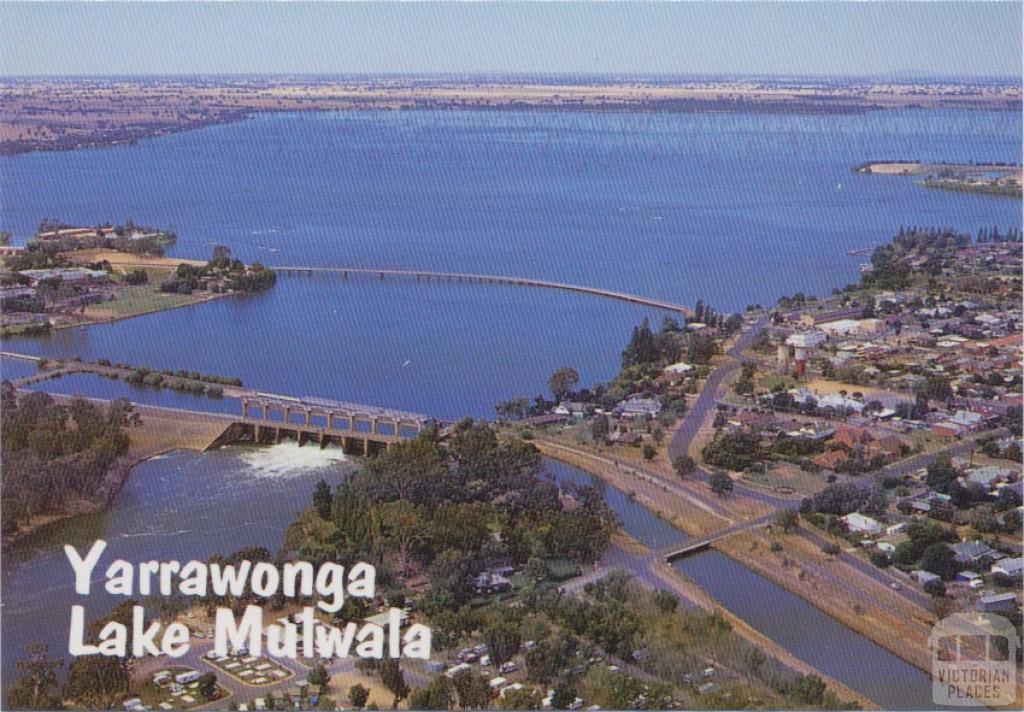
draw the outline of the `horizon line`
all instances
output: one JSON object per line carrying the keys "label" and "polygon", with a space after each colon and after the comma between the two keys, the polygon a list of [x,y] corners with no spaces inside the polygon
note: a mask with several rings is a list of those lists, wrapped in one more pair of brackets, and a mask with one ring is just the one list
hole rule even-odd
{"label": "horizon line", "polygon": [[218,71],[176,72],[33,73],[6,74],[0,70],[0,80],[15,79],[186,78],[223,77],[227,78],[282,77],[349,78],[587,78],[620,79],[649,78],[653,79],[782,80],[815,79],[882,79],[902,81],[914,80],[963,82],[983,80],[1020,82],[1024,74],[971,74],[949,75],[921,70],[891,70],[883,72],[859,73],[787,73],[769,74],[747,73],[702,73],[637,71],[591,72],[566,70],[524,71],[509,70],[429,71],[410,72],[398,71],[360,72],[332,71],[266,71],[222,72]]}

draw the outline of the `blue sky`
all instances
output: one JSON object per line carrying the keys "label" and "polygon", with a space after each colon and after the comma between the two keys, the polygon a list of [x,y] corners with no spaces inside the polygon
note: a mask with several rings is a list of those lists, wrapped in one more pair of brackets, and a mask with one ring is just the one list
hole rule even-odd
{"label": "blue sky", "polygon": [[885,2],[601,4],[549,3],[210,4],[190,3],[1,3],[0,8],[0,74],[382,73],[650,73],[661,74],[854,75],[909,73],[950,76],[1021,76],[1022,18],[1020,2]]}

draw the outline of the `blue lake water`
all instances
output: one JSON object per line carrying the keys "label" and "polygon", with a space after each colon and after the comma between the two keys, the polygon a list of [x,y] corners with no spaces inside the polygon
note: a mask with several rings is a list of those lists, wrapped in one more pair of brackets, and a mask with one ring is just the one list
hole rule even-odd
{"label": "blue lake water", "polygon": [[[173,227],[181,237],[171,254],[205,258],[215,242],[230,245],[243,259],[282,264],[412,267],[530,276],[626,291],[689,304],[701,297],[722,309],[741,309],[750,302],[772,303],[782,292],[826,293],[857,278],[855,250],[887,240],[903,224],[950,225],[974,232],[980,225],[1020,225],[1019,201],[921,189],[908,178],[856,175],[849,168],[867,160],[896,157],[932,160],[1020,160],[1021,116],[1014,112],[906,111],[847,116],[498,112],[386,112],[273,115],[115,148],[21,155],[0,159],[0,226],[24,241],[44,216],[88,224],[126,219]],[[655,311],[588,297],[519,288],[284,277],[271,295],[228,300],[41,339],[10,339],[7,347],[55,355],[71,353],[236,375],[261,388],[366,401],[447,417],[491,415],[498,399],[542,393],[551,370],[575,365],[587,382],[612,376],[632,324]]]}

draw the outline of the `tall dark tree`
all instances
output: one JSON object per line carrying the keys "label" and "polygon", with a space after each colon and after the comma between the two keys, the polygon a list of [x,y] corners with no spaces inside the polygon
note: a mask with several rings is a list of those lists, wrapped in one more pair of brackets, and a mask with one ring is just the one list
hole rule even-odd
{"label": "tall dark tree", "polygon": [[718,472],[713,472],[710,477],[710,486],[712,491],[719,496],[723,496],[729,494],[733,491],[734,485],[732,478],[724,473]]}
{"label": "tall dark tree", "polygon": [[556,401],[560,401],[564,400],[568,397],[579,382],[580,377],[577,371],[570,367],[564,367],[555,371],[551,376],[548,383],[550,391]]}
{"label": "tall dark tree", "polygon": [[330,519],[333,501],[333,496],[329,486],[322,478],[317,484],[313,496],[313,507],[321,518],[325,520]]}
{"label": "tall dark tree", "polygon": [[385,688],[391,692],[394,698],[393,706],[397,708],[398,703],[407,697],[410,691],[409,687],[405,680],[404,674],[400,667],[398,661],[392,658],[387,658],[381,663],[380,668],[381,681]]}
{"label": "tall dark tree", "polygon": [[22,676],[12,685],[7,694],[7,704],[12,709],[44,710],[63,709],[58,691],[58,672],[63,666],[63,661],[49,656],[48,646],[43,643],[33,643],[26,647],[27,658],[16,663],[16,667]]}

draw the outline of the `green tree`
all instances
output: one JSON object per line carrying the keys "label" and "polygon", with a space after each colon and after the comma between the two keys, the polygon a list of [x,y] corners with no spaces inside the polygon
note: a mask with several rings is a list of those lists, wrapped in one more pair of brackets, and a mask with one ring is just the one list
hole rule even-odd
{"label": "green tree", "polygon": [[690,455],[683,455],[673,459],[673,468],[681,480],[691,476],[696,469],[696,462]]}
{"label": "green tree", "polygon": [[522,689],[514,690],[510,690],[499,702],[502,708],[508,710],[536,710],[541,709],[542,703],[542,697],[540,692],[534,688],[524,687]]}
{"label": "green tree", "polygon": [[952,463],[949,453],[942,452],[927,466],[926,483],[929,487],[941,493],[947,493],[952,482],[958,478],[960,474],[959,470]]}
{"label": "green tree", "polygon": [[370,692],[367,688],[360,684],[355,684],[349,688],[348,696],[350,704],[357,710],[362,709],[366,704],[368,700]]}
{"label": "green tree", "polygon": [[715,472],[710,475],[709,483],[712,491],[719,496],[723,496],[729,494],[733,491],[734,485],[732,478],[724,473],[719,472]]}
{"label": "green tree", "polygon": [[575,691],[567,682],[563,681],[555,686],[551,704],[554,709],[568,709],[575,699]]}
{"label": "green tree", "polygon": [[918,396],[926,399],[944,401],[952,396],[952,389],[949,380],[942,376],[928,376],[925,381],[918,386],[915,392]]}
{"label": "green tree", "polygon": [[925,549],[921,557],[920,564],[921,568],[937,575],[946,580],[952,580],[956,575],[960,567],[952,550],[945,543],[936,542]]}
{"label": "green tree", "polygon": [[518,652],[521,642],[521,636],[518,620],[503,617],[491,621],[483,631],[483,638],[488,647],[488,651],[494,664],[498,667],[507,662]]}
{"label": "green tree", "polygon": [[410,708],[418,710],[447,710],[451,708],[455,700],[455,690],[451,681],[443,675],[438,675],[433,678],[428,686],[424,688],[416,688],[410,696]]}
{"label": "green tree", "polygon": [[313,496],[313,507],[321,518],[325,520],[330,519],[333,497],[329,486],[322,478],[317,484]]}
{"label": "green tree", "polygon": [[321,688],[327,684],[330,677],[325,667],[320,662],[310,670],[307,679],[310,684]]}
{"label": "green tree", "polygon": [[397,708],[398,703],[407,697],[410,691],[409,687],[405,680],[404,674],[400,667],[398,661],[392,658],[387,658],[380,664],[380,674],[382,683],[387,690],[394,696],[393,707]]}
{"label": "green tree", "polygon": [[773,516],[773,524],[786,533],[799,526],[799,517],[798,513],[795,509],[785,508],[775,512]]}
{"label": "green tree", "polygon": [[47,644],[41,643],[32,643],[26,647],[27,659],[16,662],[16,667],[22,676],[12,685],[7,694],[7,703],[11,709],[47,710],[54,709],[62,709],[60,697],[57,692],[58,684],[58,672],[63,666],[63,660],[49,657]]}
{"label": "green tree", "polygon": [[793,695],[796,700],[802,704],[812,706],[818,706],[822,704],[824,700],[826,689],[826,685],[820,677],[812,674],[813,675],[802,675],[796,681],[793,687]]}
{"label": "green tree", "polygon": [[397,549],[402,570],[407,574],[410,570],[411,556],[414,549],[424,537],[425,532],[423,516],[415,505],[405,500],[399,500],[394,502],[387,503],[384,507],[384,519],[386,527],[386,540]]}
{"label": "green tree", "polygon": [[202,675],[197,682],[197,692],[205,698],[210,698],[216,690],[216,675],[213,673],[207,673]]}
{"label": "green tree", "polygon": [[634,328],[630,341],[622,355],[622,365],[624,369],[634,366],[654,363],[658,358],[658,351],[655,337],[650,327],[649,321],[645,318],[639,327]]}
{"label": "green tree", "polygon": [[642,453],[644,460],[649,461],[653,459],[656,455],[657,451],[653,445],[649,443],[645,443],[642,449]]}
{"label": "green tree", "polygon": [[577,371],[570,367],[564,367],[555,371],[551,376],[548,383],[550,391],[556,401],[560,401],[564,400],[568,397],[579,382],[580,377]]}
{"label": "green tree", "polygon": [[486,679],[470,670],[464,670],[455,675],[452,681],[457,693],[460,707],[464,709],[482,709],[489,706],[491,690]]}
{"label": "green tree", "polygon": [[146,270],[139,268],[127,273],[125,277],[126,283],[130,285],[142,285],[147,284],[149,280],[149,276]]}
{"label": "green tree", "polygon": [[677,596],[671,592],[663,589],[659,589],[654,592],[654,602],[657,608],[664,614],[673,614],[677,609],[679,604],[679,600]]}

